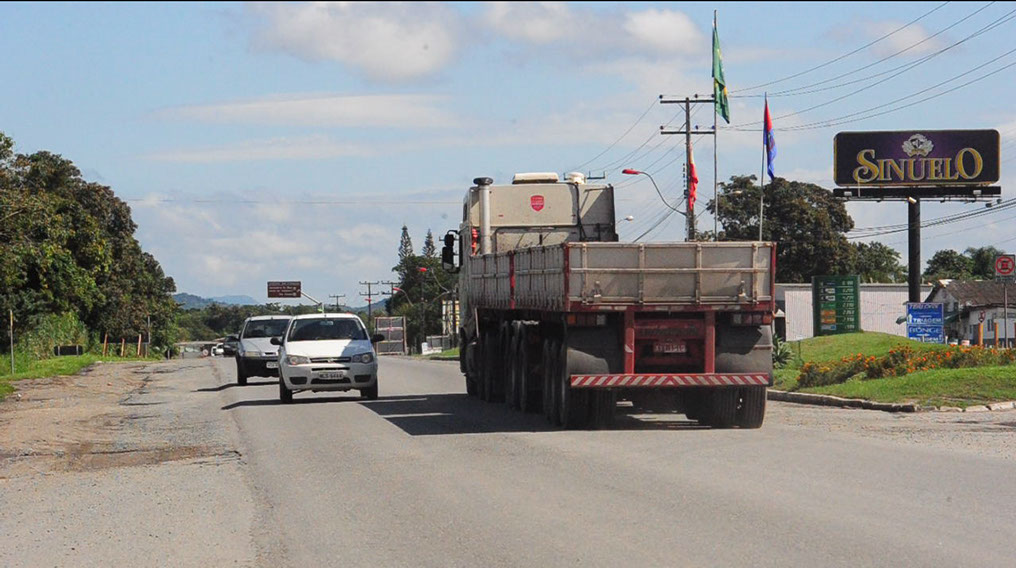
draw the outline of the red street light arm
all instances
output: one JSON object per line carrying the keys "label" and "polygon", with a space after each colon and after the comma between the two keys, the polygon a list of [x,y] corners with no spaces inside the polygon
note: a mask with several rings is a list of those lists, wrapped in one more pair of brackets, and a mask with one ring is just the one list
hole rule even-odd
{"label": "red street light arm", "polygon": [[670,209],[686,217],[687,217],[687,213],[676,208],[669,203],[664,197],[654,179],[649,173],[643,171],[627,168],[622,170],[622,173],[626,175],[644,175],[648,177],[652,183],[661,200]]}

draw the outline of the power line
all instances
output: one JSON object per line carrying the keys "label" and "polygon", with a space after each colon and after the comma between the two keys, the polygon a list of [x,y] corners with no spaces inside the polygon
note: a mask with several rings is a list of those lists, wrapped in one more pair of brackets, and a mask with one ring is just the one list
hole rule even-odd
{"label": "power line", "polygon": [[654,98],[646,109],[627,130],[605,149],[594,157],[579,165],[568,170],[573,171],[581,170],[582,168],[598,159],[607,153],[632,131],[648,114],[653,109],[658,101]]}
{"label": "power line", "polygon": [[[891,80],[897,79],[903,74],[929,61],[933,58],[969,40],[995,28],[1011,20],[1016,18],[1016,8],[1006,14],[964,38],[938,51],[918,60],[863,79],[851,82],[858,82],[883,75],[890,74],[889,76],[832,99],[820,103],[807,108],[774,117],[775,121],[799,115],[830,105],[870,89]],[[730,126],[731,129],[761,124],[762,121],[751,121]],[[821,90],[830,90],[838,86],[833,86]],[[807,93],[820,92],[818,91],[810,91]],[[844,86],[850,83],[838,85]]]}
{"label": "power line", "polygon": [[886,39],[908,27],[916,23],[950,3],[944,2],[904,25],[852,51],[809,69],[778,79],[757,85],[730,91],[733,93],[755,90],[799,77],[830,65],[866,49]]}
{"label": "power line", "polygon": [[399,201],[395,202],[389,201],[365,200],[254,200],[246,199],[242,200],[226,199],[175,199],[123,198],[124,202],[171,203],[187,203],[210,204],[224,203],[233,204],[267,204],[276,205],[285,204],[308,205],[362,205],[385,206],[421,205],[459,205],[462,201]]}

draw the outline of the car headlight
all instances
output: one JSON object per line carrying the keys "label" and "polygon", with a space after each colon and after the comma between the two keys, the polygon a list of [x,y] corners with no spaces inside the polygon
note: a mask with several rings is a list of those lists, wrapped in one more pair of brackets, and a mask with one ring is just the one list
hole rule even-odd
{"label": "car headlight", "polygon": [[352,362],[360,363],[364,363],[364,364],[373,362],[374,358],[372,353],[368,352],[352,356],[351,359]]}
{"label": "car headlight", "polygon": [[259,351],[242,351],[241,354],[242,357],[259,357],[261,356],[261,352]]}
{"label": "car headlight", "polygon": [[310,360],[308,357],[295,355],[287,355],[287,363],[290,365],[296,365],[309,364]]}

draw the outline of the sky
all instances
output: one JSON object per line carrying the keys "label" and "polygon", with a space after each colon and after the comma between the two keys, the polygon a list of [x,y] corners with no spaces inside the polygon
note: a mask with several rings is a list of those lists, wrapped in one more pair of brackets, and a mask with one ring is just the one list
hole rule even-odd
{"label": "sky", "polygon": [[[658,97],[711,96],[711,25],[715,9],[731,106],[731,125],[721,122],[717,137],[718,179],[761,172],[762,94],[768,93],[778,151],[776,175],[832,188],[832,139],[846,130],[996,129],[1002,134],[1002,198],[1008,199],[1016,160],[1016,49],[1016,2],[849,3],[397,3],[332,3],[0,3],[0,130],[13,138],[20,153],[49,150],[75,162],[85,179],[108,185],[131,206],[139,240],[182,291],[206,297],[241,294],[266,302],[266,281],[301,281],[305,293],[321,300],[344,293],[346,304],[363,305],[361,281],[391,281],[403,224],[419,252],[428,229],[438,239],[459,223],[462,198],[474,177],[489,176],[504,184],[518,171],[586,172],[615,184],[621,240],[665,241],[684,240],[684,219],[667,212],[646,176],[622,176],[623,167],[648,171],[673,203],[683,190],[683,136],[659,135],[660,126],[683,127],[683,110]],[[990,245],[1016,251],[1016,215],[999,208],[978,217],[922,230],[923,260],[939,249]],[[847,203],[857,228],[906,223],[905,203]],[[700,200],[712,197],[712,136],[694,136]],[[985,209],[985,203],[924,203],[923,220]],[[691,125],[705,131],[712,126],[712,106],[698,104]],[[906,232],[875,237],[898,250],[906,263]],[[710,230],[714,221],[704,212],[698,226]]]}

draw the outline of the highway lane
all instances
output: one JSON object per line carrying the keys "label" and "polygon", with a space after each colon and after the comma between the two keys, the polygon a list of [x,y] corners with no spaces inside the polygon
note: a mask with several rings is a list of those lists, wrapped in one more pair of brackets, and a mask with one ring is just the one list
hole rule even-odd
{"label": "highway lane", "polygon": [[[380,364],[380,401],[366,402],[351,394],[302,393],[292,405],[279,405],[277,383],[255,378],[249,387],[221,387],[222,410],[237,419],[244,458],[260,510],[254,535],[264,564],[302,566],[621,566],[886,566],[1012,566],[1016,536],[1016,464],[1009,458],[970,451],[961,444],[928,443],[895,433],[905,416],[771,404],[765,427],[755,431],[701,429],[675,416],[652,419],[625,419],[611,431],[563,431],[549,428],[541,417],[522,414],[466,397],[456,364],[385,357]],[[218,359],[215,382],[228,383],[235,377],[231,359]]]}

